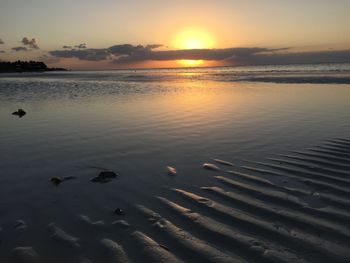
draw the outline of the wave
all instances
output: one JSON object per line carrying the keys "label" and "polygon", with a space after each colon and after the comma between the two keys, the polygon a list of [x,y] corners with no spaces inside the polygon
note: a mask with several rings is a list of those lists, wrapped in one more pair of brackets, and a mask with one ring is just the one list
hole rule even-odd
{"label": "wave", "polygon": [[350,84],[350,64],[345,63],[343,64],[319,64],[301,65],[257,66],[235,67],[188,68],[160,69],[115,70],[101,71],[79,71],[57,72],[33,73],[13,73],[0,75],[2,79],[21,78],[32,78],[63,80],[88,81],[137,82],[152,82],[175,81],[210,81],[233,82],[243,81],[256,82],[290,83],[341,84]]}

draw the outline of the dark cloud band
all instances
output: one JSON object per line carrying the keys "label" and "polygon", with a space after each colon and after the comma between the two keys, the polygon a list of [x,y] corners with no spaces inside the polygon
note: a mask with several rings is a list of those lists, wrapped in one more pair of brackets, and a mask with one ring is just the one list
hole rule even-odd
{"label": "dark cloud band", "polygon": [[22,51],[27,51],[29,50],[25,47],[18,46],[20,47],[13,47],[12,50],[17,52]]}
{"label": "dark cloud band", "polygon": [[75,48],[81,49],[85,49],[86,48],[86,44],[85,43],[81,43],[81,44],[75,46]]}
{"label": "dark cloud band", "polygon": [[258,53],[275,51],[275,49],[259,48],[238,48],[216,49],[202,49],[180,50],[154,51],[156,50],[153,50],[162,46],[157,44],[144,46],[142,45],[136,45],[125,44],[121,45],[116,45],[103,49],[73,49],[67,50],[67,46],[65,46],[65,50],[60,50],[50,51],[49,53],[54,56],[64,58],[77,58],[81,60],[98,61],[110,59],[114,63],[126,63],[150,60],[155,60],[162,61],[169,60],[190,59],[197,60],[195,59],[212,60],[223,60],[235,57],[249,56]]}
{"label": "dark cloud band", "polygon": [[57,50],[48,52],[53,56],[64,58],[77,58],[81,60],[94,61],[100,61],[109,59],[112,60],[119,58],[122,56],[131,56],[137,53],[149,52],[153,49],[160,47],[162,45],[146,45],[148,46],[136,45],[136,46],[128,44],[121,45],[115,45],[108,48],[102,49],[80,48],[78,49],[74,48],[69,50],[69,46],[64,46],[64,50]]}
{"label": "dark cloud band", "polygon": [[128,56],[122,56],[112,61],[115,63],[125,63],[141,61],[146,60],[155,60],[159,61],[174,60],[186,59],[191,60],[210,60],[219,61],[229,59],[235,57],[246,57],[255,54],[263,52],[270,52],[274,50],[263,48],[228,48],[226,49],[199,49],[179,50],[157,51],[139,51],[132,54]]}
{"label": "dark cloud band", "polygon": [[144,61],[162,61],[181,60],[183,59],[194,60],[224,61],[226,65],[245,65],[268,64],[312,63],[327,62],[350,62],[350,50],[336,51],[331,50],[315,52],[300,52],[288,53],[291,51],[288,48],[272,49],[261,47],[244,48],[204,49],[168,50],[155,50],[163,45],[138,45],[124,44],[122,45],[115,45],[108,48],[98,49],[84,48],[86,49],[70,49],[50,51],[50,55],[60,58],[77,58],[81,60],[94,61],[99,61],[108,60],[112,63],[117,64],[126,64]]}
{"label": "dark cloud band", "polygon": [[70,50],[62,50],[50,51],[49,54],[56,57],[61,58],[77,58],[81,60],[92,61],[100,61],[109,59],[110,55],[110,54],[107,50],[101,49],[86,49],[82,50],[78,49],[74,49]]}

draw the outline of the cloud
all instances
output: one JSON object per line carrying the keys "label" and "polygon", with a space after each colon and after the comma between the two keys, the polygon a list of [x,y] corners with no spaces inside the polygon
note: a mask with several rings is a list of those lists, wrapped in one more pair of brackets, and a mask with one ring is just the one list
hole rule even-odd
{"label": "cloud", "polygon": [[80,60],[95,61],[110,60],[115,59],[122,56],[131,56],[138,52],[142,53],[143,52],[148,52],[152,50],[161,46],[162,45],[149,45],[145,46],[139,45],[123,44],[121,45],[115,45],[108,48],[96,49],[87,49],[89,48],[83,49],[57,50],[51,51],[50,50],[49,54],[56,57],[67,58],[77,58]]}
{"label": "cloud", "polygon": [[0,37],[0,44],[6,44],[4,42]]}
{"label": "cloud", "polygon": [[143,49],[150,49],[146,47],[146,48],[144,46],[140,45],[135,46],[130,44],[124,44],[122,45],[116,45],[112,46],[107,49],[110,53],[117,56],[120,55],[131,55],[135,52],[145,50]]}
{"label": "cloud", "polygon": [[149,60],[156,60],[160,61],[169,60],[189,59],[218,60],[223,60],[235,57],[249,56],[256,53],[276,51],[278,49],[256,48],[238,48],[216,49],[202,49],[180,50],[154,51],[162,45],[157,44],[147,45],[146,46],[140,45],[123,44],[121,45],[115,45],[108,48],[100,49],[87,49],[55,50],[49,52],[52,56],[66,58],[77,58],[81,60],[96,61],[106,60],[110,59],[114,64],[135,62]]}
{"label": "cloud", "polygon": [[87,49],[83,50],[74,49],[70,50],[60,50],[50,51],[49,54],[55,57],[62,58],[78,58],[79,60],[94,61],[100,61],[109,59],[111,55],[111,53],[104,49]]}
{"label": "cloud", "polygon": [[29,50],[25,47],[20,47],[22,46],[18,47],[13,47],[12,50],[17,52],[22,51],[27,51]]}
{"label": "cloud", "polygon": [[301,52],[268,53],[266,54],[256,54],[253,56],[237,58],[233,58],[228,60],[228,64],[237,65],[265,65],[269,64],[273,65],[292,64],[308,64],[317,63],[343,63],[350,62],[350,50],[329,50],[325,51]]}
{"label": "cloud", "polygon": [[82,43],[78,45],[75,45],[75,48],[81,49],[85,49],[86,47],[86,43]]}
{"label": "cloud", "polygon": [[146,48],[151,49],[156,49],[164,46],[161,44],[150,44],[152,45],[147,45]]}
{"label": "cloud", "polygon": [[128,56],[122,56],[117,58],[113,60],[113,63],[119,64],[120,63],[126,63],[142,61],[149,60],[164,61],[169,60],[179,60],[183,59],[194,60],[205,60],[220,61],[238,57],[247,57],[258,53],[265,52],[277,51],[277,49],[273,49],[254,47],[256,48],[236,48],[214,49],[195,49],[175,50],[157,51],[153,51],[148,49],[138,50],[130,55]]}
{"label": "cloud", "polygon": [[312,63],[335,62],[350,62],[350,50],[336,51],[338,50],[330,50],[314,52],[292,52],[292,49],[286,48],[272,49],[264,47],[246,47],[215,49],[191,49],[169,50],[156,50],[163,45],[156,44],[150,45],[140,45],[122,44],[113,46],[106,48],[96,49],[88,48],[82,49],[58,50],[50,51],[49,55],[59,58],[76,58],[80,60],[93,61],[109,61],[114,64],[128,64],[145,61],[164,61],[188,59],[189,60],[198,60],[219,61],[226,65],[251,65],[274,64]]}
{"label": "cloud", "polygon": [[24,43],[22,44],[29,47],[33,49],[39,49],[39,47],[36,42],[36,40],[37,39],[33,38],[31,40],[26,37],[23,37],[22,41],[20,42]]}

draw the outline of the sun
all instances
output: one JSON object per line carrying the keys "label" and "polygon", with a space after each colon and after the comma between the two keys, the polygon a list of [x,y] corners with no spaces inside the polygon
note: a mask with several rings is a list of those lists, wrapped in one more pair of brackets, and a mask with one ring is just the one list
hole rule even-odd
{"label": "sun", "polygon": [[184,59],[180,60],[177,60],[177,63],[183,66],[188,67],[195,67],[203,64],[205,62],[202,60],[195,60]]}
{"label": "sun", "polygon": [[[175,48],[180,49],[199,49],[212,48],[214,44],[213,38],[211,36],[206,30],[195,28],[191,28],[180,31],[178,34],[177,33],[174,43]],[[177,62],[182,65],[185,66],[191,67],[198,66],[204,63],[204,61],[202,60],[194,60],[184,59],[182,60],[178,60]]]}

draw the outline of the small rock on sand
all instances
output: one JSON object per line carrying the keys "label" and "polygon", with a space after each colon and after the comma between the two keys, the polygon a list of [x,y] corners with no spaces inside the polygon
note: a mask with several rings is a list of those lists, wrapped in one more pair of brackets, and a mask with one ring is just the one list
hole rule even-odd
{"label": "small rock on sand", "polygon": [[72,176],[65,176],[63,177],[54,177],[50,179],[52,180],[50,180],[53,184],[57,186],[64,181],[74,179],[76,178]]}
{"label": "small rock on sand", "polygon": [[177,172],[176,168],[169,166],[167,166],[166,169],[168,174],[171,175],[176,175],[177,173]]}
{"label": "small rock on sand", "polygon": [[11,253],[11,263],[38,263],[39,261],[39,257],[35,250],[31,247],[17,247],[13,249]]}
{"label": "small rock on sand", "polygon": [[19,118],[23,117],[26,113],[23,109],[18,109],[18,110],[12,113],[12,115],[15,115],[19,117]]}
{"label": "small rock on sand", "polygon": [[118,175],[118,174],[112,171],[101,171],[99,175],[91,179],[92,182],[96,182],[103,183],[108,182],[112,179],[116,178]]}
{"label": "small rock on sand", "polygon": [[59,177],[54,177],[50,179],[52,180],[51,181],[54,185],[58,186],[62,181],[63,183],[63,179]]}
{"label": "small rock on sand", "polygon": [[114,210],[114,214],[121,216],[124,216],[126,214],[125,211],[121,210],[123,209],[117,208]]}

